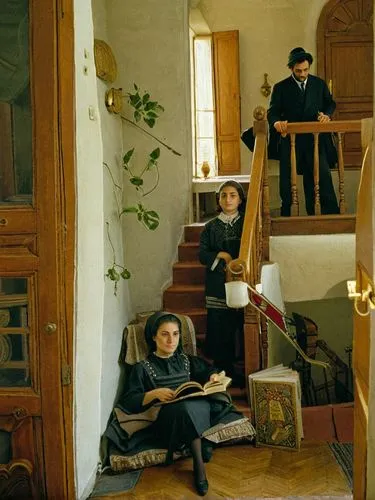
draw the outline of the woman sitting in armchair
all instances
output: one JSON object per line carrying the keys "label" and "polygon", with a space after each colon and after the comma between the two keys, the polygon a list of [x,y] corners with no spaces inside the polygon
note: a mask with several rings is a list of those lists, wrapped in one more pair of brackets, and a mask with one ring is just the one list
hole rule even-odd
{"label": "woman sitting in armchair", "polygon": [[[173,399],[175,389],[182,383],[193,380],[203,384],[218,377],[217,370],[199,357],[187,355],[182,350],[181,333],[181,324],[178,316],[165,312],[157,312],[148,319],[145,328],[145,336],[149,351],[148,358],[134,365],[128,378],[124,394],[116,406],[115,413],[119,408],[123,415],[141,414],[149,409],[154,408],[153,419],[149,428],[159,441],[160,445],[168,450],[166,458],[166,464],[173,462],[173,452],[184,447],[189,447],[193,460],[194,481],[197,492],[203,496],[208,492],[208,485],[204,463],[210,460],[212,453],[210,442],[201,437],[204,432],[232,413],[238,414],[232,405],[230,395],[224,392],[209,396],[190,398],[163,405]],[[128,451],[128,444],[121,434],[121,419],[117,411],[117,418],[112,419],[105,436],[113,442],[119,450]]]}

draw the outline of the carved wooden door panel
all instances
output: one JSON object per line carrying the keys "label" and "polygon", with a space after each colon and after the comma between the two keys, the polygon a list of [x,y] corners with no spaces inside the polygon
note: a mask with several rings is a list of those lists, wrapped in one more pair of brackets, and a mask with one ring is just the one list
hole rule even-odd
{"label": "carved wooden door panel", "polygon": [[59,154],[57,43],[57,2],[49,0],[5,0],[0,3],[0,498],[28,499],[45,498],[68,498],[68,473],[67,468],[64,417],[64,363],[64,336],[65,312],[61,304],[60,281],[63,275],[58,257],[63,247],[64,235],[58,224],[62,205],[59,171],[61,164]]}
{"label": "carved wooden door panel", "polygon": [[[375,324],[375,312],[369,308],[369,303],[365,300],[357,303],[354,313],[353,359],[355,404],[354,409],[354,462],[353,466],[354,478],[353,496],[355,500],[362,500],[374,498],[367,490],[367,482],[369,478],[368,465],[374,458],[374,449],[369,438],[369,402],[373,392],[370,374],[370,361],[374,347],[371,342],[371,338],[374,338]],[[362,128],[363,146],[367,148],[362,167],[361,178],[358,197],[356,228],[356,292],[361,294],[367,290],[369,285],[374,290],[375,276],[374,258],[373,254],[374,234],[373,228],[375,211],[373,193],[373,183],[372,120],[364,120]]]}
{"label": "carved wooden door panel", "polygon": [[[319,20],[317,36],[318,50],[318,74],[327,81],[330,87],[337,106],[334,118],[338,120],[347,120],[371,117],[373,112],[373,29],[372,25],[373,13],[373,0],[331,0],[324,6]],[[344,157],[345,167],[360,167],[362,154],[360,137],[359,133],[344,134]]]}

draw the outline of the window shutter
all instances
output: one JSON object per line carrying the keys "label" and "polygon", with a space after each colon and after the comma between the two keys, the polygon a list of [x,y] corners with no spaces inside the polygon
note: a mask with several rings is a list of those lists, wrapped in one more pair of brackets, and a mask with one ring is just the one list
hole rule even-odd
{"label": "window shutter", "polygon": [[219,175],[224,175],[239,174],[241,169],[240,164],[240,93],[239,70],[239,33],[237,29],[236,31],[217,32],[213,33],[213,50],[216,109],[216,134],[218,161],[218,171]]}

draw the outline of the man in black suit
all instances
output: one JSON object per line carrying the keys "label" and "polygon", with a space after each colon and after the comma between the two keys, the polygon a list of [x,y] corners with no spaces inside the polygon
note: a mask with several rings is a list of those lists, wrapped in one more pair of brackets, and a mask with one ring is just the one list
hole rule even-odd
{"label": "man in black suit", "polygon": [[[273,88],[268,116],[269,124],[281,135],[279,148],[280,164],[279,191],[282,203],[281,210],[281,216],[290,216],[291,202],[291,178],[290,137],[286,133],[288,122],[320,121],[322,123],[329,121],[336,106],[326,84],[322,79],[308,73],[314,58],[301,47],[297,47],[291,51],[289,55],[288,66],[291,71],[291,76],[279,82]],[[297,134],[296,139],[297,172],[303,175],[303,181],[305,196],[306,210],[309,215],[314,215],[314,185],[313,172],[314,142],[312,134]],[[331,214],[340,213],[332,181],[329,162],[327,156],[328,148],[332,146],[330,134],[319,134],[319,165],[321,214]]]}

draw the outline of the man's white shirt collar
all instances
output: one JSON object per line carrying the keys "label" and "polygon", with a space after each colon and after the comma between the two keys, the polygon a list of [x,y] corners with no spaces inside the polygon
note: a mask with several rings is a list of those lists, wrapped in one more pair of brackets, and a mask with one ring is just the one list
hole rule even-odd
{"label": "man's white shirt collar", "polygon": [[302,91],[301,87],[301,83],[304,83],[304,87],[306,90],[306,86],[308,79],[308,77],[306,78],[304,82],[301,82],[296,79],[293,73],[292,72],[292,77]]}

